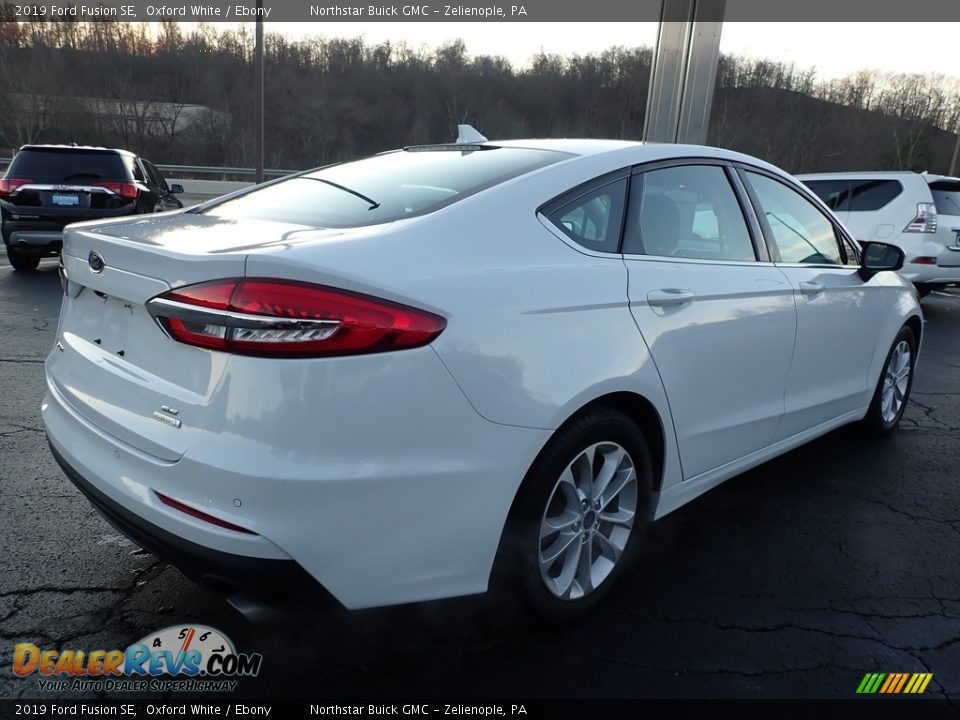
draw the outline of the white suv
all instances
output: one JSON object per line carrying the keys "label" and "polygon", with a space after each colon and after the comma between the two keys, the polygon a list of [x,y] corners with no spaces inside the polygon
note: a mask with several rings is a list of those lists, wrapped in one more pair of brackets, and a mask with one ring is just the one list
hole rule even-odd
{"label": "white suv", "polygon": [[901,275],[914,283],[921,298],[936,288],[960,282],[960,178],[910,172],[862,172],[810,174],[796,176],[821,198],[859,241],[881,241],[899,246],[906,256]]}

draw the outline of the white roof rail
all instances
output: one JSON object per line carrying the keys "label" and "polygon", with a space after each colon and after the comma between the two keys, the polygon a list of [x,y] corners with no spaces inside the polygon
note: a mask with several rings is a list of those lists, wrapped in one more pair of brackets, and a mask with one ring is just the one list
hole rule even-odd
{"label": "white roof rail", "polygon": [[474,145],[488,142],[488,139],[469,124],[458,124],[458,136],[455,144],[461,144]]}

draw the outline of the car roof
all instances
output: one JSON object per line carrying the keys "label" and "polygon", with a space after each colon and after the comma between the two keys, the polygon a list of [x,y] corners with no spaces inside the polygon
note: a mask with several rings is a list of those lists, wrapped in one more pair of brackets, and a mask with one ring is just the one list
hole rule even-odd
{"label": "car roof", "polygon": [[626,150],[634,150],[633,156],[629,161],[630,165],[663,160],[690,158],[704,158],[740,162],[769,170],[781,175],[787,175],[784,170],[756,157],[726,149],[703,145],[646,142],[625,140],[577,138],[572,139],[525,139],[488,141],[493,146],[559,151],[582,157],[597,155]]}
{"label": "car roof", "polygon": [[95,146],[72,144],[28,144],[20,147],[18,151],[33,150],[55,150],[76,151],[110,153],[128,156],[135,157],[135,154],[127,150],[114,148],[107,148],[100,146]]}

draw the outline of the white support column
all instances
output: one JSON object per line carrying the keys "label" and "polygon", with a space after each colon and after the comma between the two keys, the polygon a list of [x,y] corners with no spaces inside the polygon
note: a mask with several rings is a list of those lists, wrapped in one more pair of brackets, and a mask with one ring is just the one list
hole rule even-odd
{"label": "white support column", "polygon": [[706,142],[713,93],[719,59],[719,49],[725,0],[662,0],[660,27],[654,57],[644,130],[644,139],[653,142],[675,142],[701,144]]}

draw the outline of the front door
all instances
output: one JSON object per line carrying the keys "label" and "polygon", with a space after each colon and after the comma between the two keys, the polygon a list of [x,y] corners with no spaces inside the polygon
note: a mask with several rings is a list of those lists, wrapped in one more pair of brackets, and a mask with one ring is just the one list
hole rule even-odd
{"label": "front door", "polygon": [[858,273],[859,260],[853,247],[843,240],[843,235],[834,222],[811,201],[795,189],[773,176],[752,171],[742,171],[743,178],[753,190],[762,224],[777,265],[788,277],[796,297],[797,313],[797,342],[785,398],[785,416],[775,439],[784,439],[869,405],[874,383],[867,373],[876,350],[883,316],[881,288],[876,281],[863,282]]}

